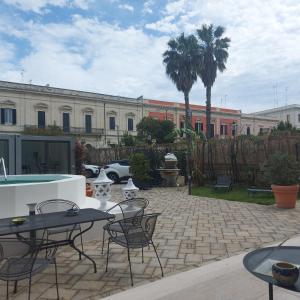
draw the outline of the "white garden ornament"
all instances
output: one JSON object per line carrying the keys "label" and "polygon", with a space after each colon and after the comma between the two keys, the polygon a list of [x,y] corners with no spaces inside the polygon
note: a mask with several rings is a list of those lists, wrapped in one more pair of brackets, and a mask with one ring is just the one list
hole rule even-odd
{"label": "white garden ornament", "polygon": [[100,200],[101,204],[101,207],[105,207],[108,200],[109,201],[111,198],[111,186],[113,182],[113,181],[109,179],[106,175],[105,171],[102,167],[98,176],[94,182],[93,181],[93,186],[95,190],[95,195],[94,195],[96,199]]}
{"label": "white garden ornament", "polygon": [[137,192],[139,189],[139,188],[135,186],[132,180],[132,178],[129,178],[127,183],[125,187],[123,189],[123,195],[125,200],[128,200],[136,198]]}

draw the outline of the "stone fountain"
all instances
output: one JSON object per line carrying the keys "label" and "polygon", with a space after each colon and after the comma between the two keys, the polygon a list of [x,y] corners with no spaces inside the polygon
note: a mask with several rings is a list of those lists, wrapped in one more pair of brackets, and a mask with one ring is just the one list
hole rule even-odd
{"label": "stone fountain", "polygon": [[177,168],[177,163],[178,161],[176,157],[173,153],[169,153],[164,157],[165,161],[164,166],[166,168],[162,168],[158,169],[159,172],[164,181],[164,185],[168,187],[177,187],[177,179],[180,169]]}

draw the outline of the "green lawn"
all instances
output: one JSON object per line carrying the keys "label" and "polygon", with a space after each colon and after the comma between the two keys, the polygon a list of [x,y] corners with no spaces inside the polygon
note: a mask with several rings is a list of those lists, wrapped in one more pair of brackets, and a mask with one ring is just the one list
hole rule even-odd
{"label": "green lawn", "polygon": [[273,194],[269,193],[258,193],[255,195],[248,195],[247,188],[245,187],[233,187],[233,190],[228,192],[220,189],[216,191],[210,186],[205,186],[201,187],[193,187],[192,191],[192,195],[198,196],[202,196],[211,198],[222,199],[233,201],[244,202],[254,203],[264,205],[271,205],[275,203],[274,200]]}

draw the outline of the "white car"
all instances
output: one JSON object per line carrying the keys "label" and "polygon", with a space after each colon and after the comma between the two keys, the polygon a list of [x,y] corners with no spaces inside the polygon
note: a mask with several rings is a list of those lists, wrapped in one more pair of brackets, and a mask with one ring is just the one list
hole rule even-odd
{"label": "white car", "polygon": [[114,160],[104,167],[107,177],[114,181],[114,183],[117,183],[123,180],[126,180],[133,175],[130,174],[129,168],[130,168],[128,160]]}
{"label": "white car", "polygon": [[100,167],[96,165],[93,165],[83,164],[83,168],[85,169],[85,174],[87,178],[97,177],[98,176],[100,171]]}

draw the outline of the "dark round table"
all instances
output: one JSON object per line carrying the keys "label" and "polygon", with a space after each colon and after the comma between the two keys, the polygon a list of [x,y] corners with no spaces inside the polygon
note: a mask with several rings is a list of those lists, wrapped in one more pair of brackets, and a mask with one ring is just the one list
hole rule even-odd
{"label": "dark round table", "polygon": [[246,269],[255,276],[269,284],[269,300],[273,300],[273,285],[277,286],[296,292],[300,292],[300,275],[295,285],[291,287],[281,286],[272,276],[272,264],[269,264],[273,261],[285,261],[296,265],[300,265],[300,247],[292,246],[278,246],[276,247],[268,247],[256,250],[247,254],[243,259],[243,263]]}

